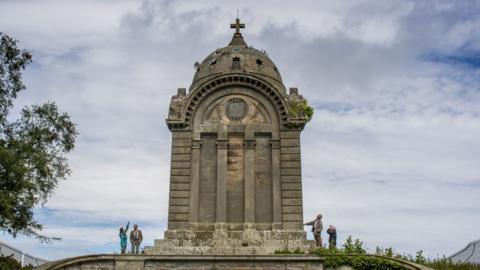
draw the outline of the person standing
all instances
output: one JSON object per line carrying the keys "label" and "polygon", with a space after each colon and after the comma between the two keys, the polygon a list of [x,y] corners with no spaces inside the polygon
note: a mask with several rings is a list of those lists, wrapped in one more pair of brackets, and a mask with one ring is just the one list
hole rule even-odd
{"label": "person standing", "polygon": [[322,247],[321,231],[323,230],[322,215],[320,214],[318,214],[315,220],[306,223],[303,225],[311,225],[312,227],[312,231],[316,242],[316,246],[318,247]]}
{"label": "person standing", "polygon": [[125,252],[127,245],[127,234],[129,226],[129,222],[128,222],[125,229],[122,226],[120,229],[119,236],[120,238],[121,254],[125,254]]}
{"label": "person standing", "polygon": [[327,230],[327,234],[329,234],[329,248],[336,248],[336,242],[337,236],[336,227],[330,225],[328,229]]}
{"label": "person standing", "polygon": [[139,251],[140,245],[143,239],[143,236],[141,230],[138,229],[138,225],[136,224],[134,224],[134,230],[131,231],[130,236],[130,240],[131,244],[132,254],[139,254]]}

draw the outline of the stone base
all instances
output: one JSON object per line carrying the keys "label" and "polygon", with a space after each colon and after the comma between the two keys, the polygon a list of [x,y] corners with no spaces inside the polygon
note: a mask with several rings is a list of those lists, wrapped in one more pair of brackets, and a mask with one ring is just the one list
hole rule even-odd
{"label": "stone base", "polygon": [[[261,231],[246,227],[243,231],[229,231],[221,226],[216,226],[216,230],[209,232],[203,232],[199,231],[195,232],[188,230],[169,230],[165,232],[165,239],[159,240],[155,240],[154,247],[145,247],[145,254],[154,255],[156,254],[167,255],[265,255],[274,254],[276,250],[290,249],[289,250],[299,249],[303,251],[307,251],[313,247],[312,242],[306,240],[306,233],[302,231],[269,230]],[[212,236],[203,238],[205,234]]]}

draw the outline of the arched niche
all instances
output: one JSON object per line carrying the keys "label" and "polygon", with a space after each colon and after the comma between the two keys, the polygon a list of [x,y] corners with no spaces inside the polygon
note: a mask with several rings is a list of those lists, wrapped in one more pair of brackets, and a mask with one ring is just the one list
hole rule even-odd
{"label": "arched niche", "polygon": [[198,205],[192,205],[198,213],[198,223],[211,224],[220,222],[228,224],[228,229],[232,231],[242,230],[245,223],[254,223],[258,229],[272,229],[274,201],[273,197],[274,189],[279,187],[273,184],[273,171],[272,141],[278,141],[280,134],[280,125],[279,114],[271,100],[260,92],[254,91],[249,87],[231,86],[217,90],[203,98],[196,108],[193,115],[193,140],[201,143],[200,147],[198,172],[192,172],[198,175]]}
{"label": "arched niche", "polygon": [[282,124],[286,124],[288,120],[287,111],[287,105],[285,100],[276,88],[255,76],[242,74],[243,75],[225,75],[210,79],[210,81],[191,90],[190,97],[186,100],[185,109],[182,113],[182,122],[178,127],[192,127],[192,122],[197,114],[198,108],[205,98],[224,89],[226,89],[238,87],[250,90],[267,98],[274,108],[277,113]]}

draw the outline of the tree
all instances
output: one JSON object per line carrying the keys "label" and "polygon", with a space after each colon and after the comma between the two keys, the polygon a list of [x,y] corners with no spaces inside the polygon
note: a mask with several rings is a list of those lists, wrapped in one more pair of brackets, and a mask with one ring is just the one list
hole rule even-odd
{"label": "tree", "polygon": [[9,256],[5,256],[2,254],[0,254],[0,270],[30,270],[34,268],[31,265],[22,267],[20,263],[13,258],[13,255]]}
{"label": "tree", "polygon": [[17,41],[0,32],[0,230],[5,231],[14,237],[20,234],[36,237],[42,241],[48,241],[53,239],[40,234],[43,227],[39,222],[34,219],[33,210],[36,206],[45,204],[48,198],[52,195],[60,180],[65,179],[70,173],[66,154],[73,150],[77,133],[75,125],[70,119],[68,114],[59,112],[55,103],[51,102],[40,105],[32,105],[23,109],[18,120],[9,121],[8,115],[19,92],[26,88],[22,81],[22,73],[28,64],[32,61],[31,53],[17,48]]}

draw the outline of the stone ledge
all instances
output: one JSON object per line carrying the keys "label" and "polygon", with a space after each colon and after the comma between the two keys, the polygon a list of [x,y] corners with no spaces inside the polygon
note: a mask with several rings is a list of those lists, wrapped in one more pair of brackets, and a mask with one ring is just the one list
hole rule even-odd
{"label": "stone ledge", "polygon": [[[286,255],[282,254],[274,255],[233,255],[219,256],[203,255],[199,256],[195,255],[124,255],[99,254],[69,258],[47,263],[33,269],[36,270],[85,269],[126,270],[138,270],[151,269],[151,267],[162,267],[160,269],[200,269],[204,270],[217,269],[254,269],[258,270],[269,269],[300,269],[323,270],[323,264],[327,256],[320,256],[308,254],[302,255]],[[433,270],[427,267],[406,261],[397,259],[373,255],[369,255],[372,256],[393,261],[411,270]]]}

